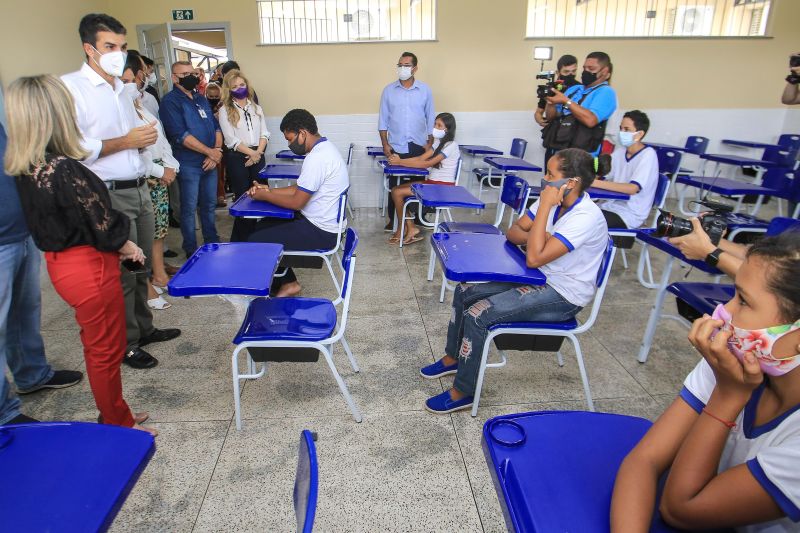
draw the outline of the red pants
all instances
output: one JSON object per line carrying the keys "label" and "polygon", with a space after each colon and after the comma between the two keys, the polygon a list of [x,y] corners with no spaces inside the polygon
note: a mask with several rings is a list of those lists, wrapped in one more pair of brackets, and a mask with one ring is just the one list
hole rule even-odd
{"label": "red pants", "polygon": [[120,368],[126,347],[125,310],[120,275],[118,253],[101,252],[90,246],[77,246],[61,252],[46,252],[45,257],[49,274],[56,291],[75,311],[76,319],[81,329],[80,334],[83,346],[87,374],[97,407],[105,424],[133,427],[134,422],[131,410],[123,398]]}

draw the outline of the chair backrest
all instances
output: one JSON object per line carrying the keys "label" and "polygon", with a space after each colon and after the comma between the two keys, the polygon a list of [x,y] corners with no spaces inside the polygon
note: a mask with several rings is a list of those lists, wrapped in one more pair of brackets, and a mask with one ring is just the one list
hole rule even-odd
{"label": "chair backrest", "polygon": [[515,157],[517,158],[524,159],[527,147],[528,141],[524,139],[520,138],[513,138],[511,146],[509,153],[511,157]]}
{"label": "chair backrest", "polygon": [[794,153],[780,147],[767,147],[764,151],[762,158],[763,161],[772,162],[780,166],[789,167],[793,166],[794,160]]}
{"label": "chair backrest", "polygon": [[342,259],[341,263],[344,274],[343,281],[341,287],[341,298],[344,300],[348,300],[349,295],[351,288],[351,265],[354,261],[354,255],[359,240],[357,232],[352,228],[348,228],[346,232],[344,244],[342,252]]}
{"label": "chair backrest", "polygon": [[771,236],[776,235],[788,230],[795,231],[800,230],[800,220],[783,217],[774,217],[771,221],[766,231],[766,235]]}
{"label": "chair backrest", "polygon": [[705,154],[709,143],[709,139],[705,137],[699,136],[689,136],[685,144],[685,148],[687,152],[692,154],[699,155]]}
{"label": "chair backrest", "polygon": [[777,144],[790,152],[796,152],[800,147],[800,134],[783,134],[779,136]]}
{"label": "chair backrest", "polygon": [[508,206],[518,214],[522,212],[525,208],[530,187],[527,181],[519,176],[515,175],[510,175],[505,178],[500,200],[503,204]]}
{"label": "chair backrest", "polygon": [[587,320],[574,331],[578,333],[588,330],[594,323],[599,312],[600,307],[610,276],[611,269],[616,252],[616,248],[614,245],[613,240],[609,237],[605,253],[598,270],[596,281],[597,287],[591,308],[590,315]]}
{"label": "chair backrest", "polygon": [[676,150],[660,148],[656,148],[659,167],[659,172],[668,175],[673,175],[679,171],[681,159],[681,153]]}
{"label": "chair backrest", "polygon": [[293,501],[295,510],[297,529],[297,533],[311,533],[317,505],[318,487],[318,466],[315,442],[317,436],[308,430],[303,430],[300,438],[298,462],[293,494]]}
{"label": "chair backrest", "polygon": [[769,188],[788,192],[790,189],[793,183],[791,170],[781,167],[775,167],[773,168],[767,169],[763,176],[762,182],[762,186]]}
{"label": "chair backrest", "polygon": [[666,175],[662,173],[659,173],[658,178],[656,191],[654,197],[653,203],[653,207],[660,209],[664,206],[666,199],[670,183],[670,178]]}
{"label": "chair backrest", "polygon": [[348,150],[348,153],[346,161],[346,165],[348,168],[351,166],[354,150],[354,143],[350,143]]}

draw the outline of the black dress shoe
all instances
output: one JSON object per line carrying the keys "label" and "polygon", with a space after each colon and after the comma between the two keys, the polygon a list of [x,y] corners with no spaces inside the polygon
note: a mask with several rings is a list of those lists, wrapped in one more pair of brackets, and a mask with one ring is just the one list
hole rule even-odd
{"label": "black dress shoe", "polygon": [[139,348],[137,348],[125,354],[122,362],[133,368],[139,369],[143,369],[155,367],[158,363],[158,360],[147,352]]}
{"label": "black dress shoe", "polygon": [[171,328],[169,329],[154,329],[152,333],[144,337],[140,337],[139,344],[140,347],[156,342],[164,342],[176,338],[181,335],[181,330],[176,328]]}
{"label": "black dress shoe", "polygon": [[163,256],[166,258],[174,258],[178,256],[178,253],[172,250],[167,250],[163,252]]}

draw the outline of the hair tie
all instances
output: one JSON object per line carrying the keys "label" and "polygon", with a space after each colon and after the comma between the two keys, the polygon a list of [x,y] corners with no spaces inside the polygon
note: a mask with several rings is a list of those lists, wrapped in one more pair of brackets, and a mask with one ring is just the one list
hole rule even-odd
{"label": "hair tie", "polygon": [[598,157],[594,157],[593,159],[594,169],[595,173],[597,173],[599,165],[599,159]]}

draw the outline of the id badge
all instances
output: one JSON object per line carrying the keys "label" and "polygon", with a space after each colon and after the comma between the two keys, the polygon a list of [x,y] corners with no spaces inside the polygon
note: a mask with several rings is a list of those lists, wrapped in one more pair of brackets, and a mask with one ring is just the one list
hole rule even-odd
{"label": "id badge", "polygon": [[200,116],[204,119],[208,118],[206,113],[204,109],[200,108],[199,107],[199,112]]}

